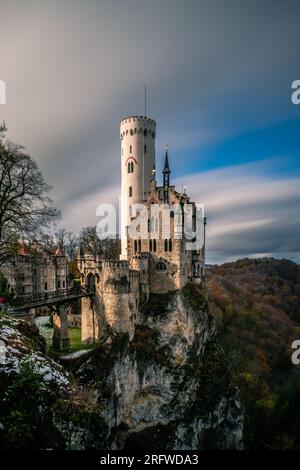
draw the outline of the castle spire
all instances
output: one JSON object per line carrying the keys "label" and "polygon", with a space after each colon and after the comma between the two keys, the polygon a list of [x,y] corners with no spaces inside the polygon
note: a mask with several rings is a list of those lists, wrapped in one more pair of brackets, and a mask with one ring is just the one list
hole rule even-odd
{"label": "castle spire", "polygon": [[169,167],[168,156],[168,145],[166,145],[166,149],[165,160],[164,165],[163,174],[170,174],[171,172]]}
{"label": "castle spire", "polygon": [[162,170],[163,175],[163,179],[164,197],[164,201],[167,202],[168,200],[168,192],[170,176],[171,171],[169,167],[168,154],[168,144],[166,147],[165,161],[164,164],[163,172]]}

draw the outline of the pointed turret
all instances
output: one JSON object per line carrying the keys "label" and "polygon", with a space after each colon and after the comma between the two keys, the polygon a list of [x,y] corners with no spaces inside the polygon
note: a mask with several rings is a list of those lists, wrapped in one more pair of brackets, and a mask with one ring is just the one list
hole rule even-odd
{"label": "pointed turret", "polygon": [[170,174],[171,172],[169,167],[168,154],[168,147],[166,147],[165,161],[164,164],[163,174]]}
{"label": "pointed turret", "polygon": [[171,171],[169,166],[168,155],[168,147],[166,147],[166,151],[165,158],[164,167],[162,172],[163,174],[163,179],[164,197],[164,201],[167,202],[168,200],[168,192],[170,176]]}

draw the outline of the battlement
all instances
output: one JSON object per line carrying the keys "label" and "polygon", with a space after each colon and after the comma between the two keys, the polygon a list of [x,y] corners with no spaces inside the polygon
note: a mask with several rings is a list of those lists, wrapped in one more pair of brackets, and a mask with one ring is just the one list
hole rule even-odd
{"label": "battlement", "polygon": [[118,260],[120,261],[112,260],[104,260],[106,261],[102,261],[102,267],[104,268],[106,267],[114,269],[127,268],[129,268],[129,264],[127,260]]}
{"label": "battlement", "polygon": [[145,124],[146,123],[155,127],[156,125],[156,124],[155,120],[145,116],[129,116],[122,119],[120,125],[122,126],[127,125],[130,123],[141,123]]}
{"label": "battlement", "polygon": [[134,260],[138,260],[147,259],[149,258],[149,253],[147,252],[139,252],[141,253],[132,256],[133,261]]}
{"label": "battlement", "polygon": [[132,116],[125,119],[121,121],[120,130],[120,136],[121,140],[126,136],[132,136],[141,134],[145,137],[152,138],[154,139],[156,135],[156,124],[153,119],[141,116]]}

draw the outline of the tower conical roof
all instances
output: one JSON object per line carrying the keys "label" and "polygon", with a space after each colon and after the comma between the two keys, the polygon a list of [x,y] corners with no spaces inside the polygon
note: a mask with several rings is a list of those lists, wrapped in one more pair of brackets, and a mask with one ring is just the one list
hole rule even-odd
{"label": "tower conical roof", "polygon": [[166,149],[165,160],[164,164],[163,173],[168,173],[170,174],[171,172],[170,167],[169,169],[168,154],[168,149]]}

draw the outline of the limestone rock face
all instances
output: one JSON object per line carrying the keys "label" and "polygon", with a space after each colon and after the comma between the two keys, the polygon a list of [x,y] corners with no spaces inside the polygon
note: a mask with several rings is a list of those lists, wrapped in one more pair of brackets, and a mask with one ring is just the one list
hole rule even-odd
{"label": "limestone rock face", "polygon": [[213,322],[208,310],[207,304],[200,287],[190,286],[170,294],[158,294],[150,296],[149,302],[141,307],[134,337],[130,340],[128,335],[120,333],[109,337],[101,349],[97,350],[81,367],[78,376],[83,383],[97,382],[98,398],[104,419],[108,426],[107,445],[113,449],[131,448],[140,449],[190,449],[213,448],[241,448],[242,444],[243,416],[239,399],[238,391],[233,384],[223,351],[219,347]]}
{"label": "limestone rock face", "polygon": [[124,449],[155,450],[177,449],[242,448],[243,415],[240,404],[238,391],[234,385],[224,354],[218,343],[214,325],[208,310],[205,294],[200,286],[187,286],[173,293],[151,295],[149,301],[139,307],[134,335],[110,330],[100,346],[83,354],[75,354],[70,358],[61,358],[59,363],[45,354],[45,345],[35,326],[6,317],[0,317],[0,448],[61,449]]}

